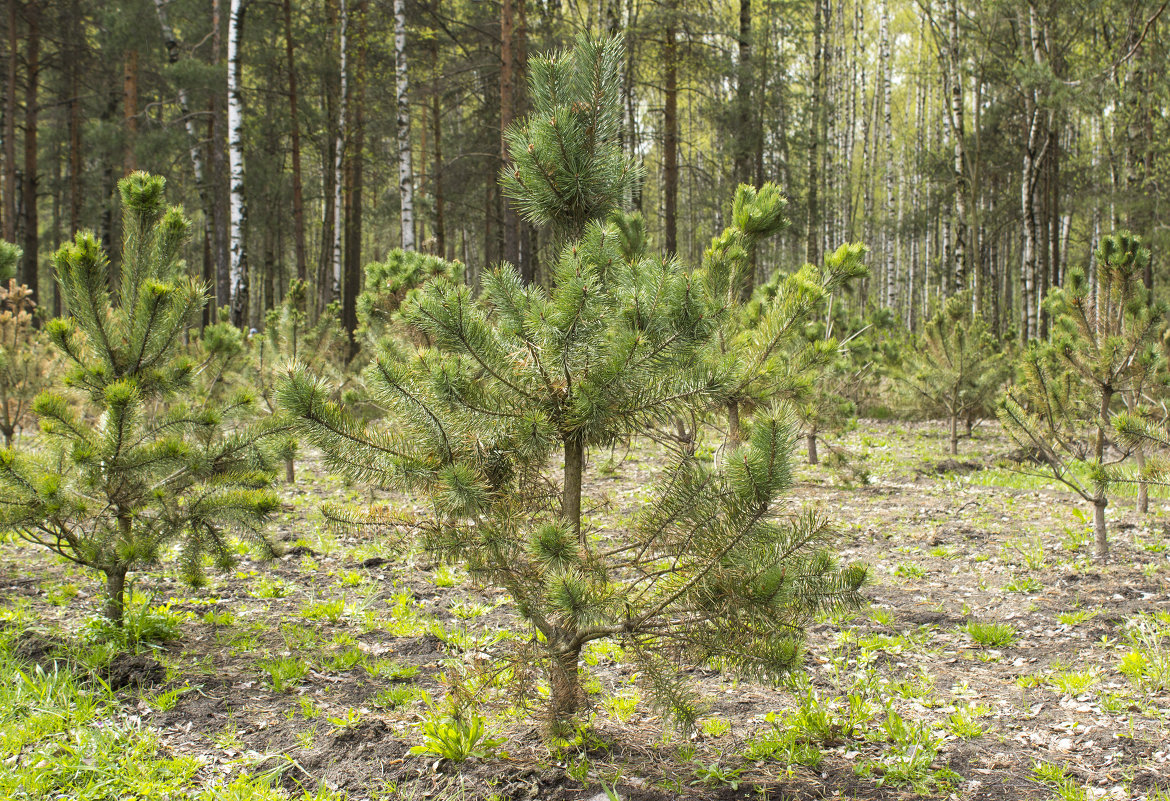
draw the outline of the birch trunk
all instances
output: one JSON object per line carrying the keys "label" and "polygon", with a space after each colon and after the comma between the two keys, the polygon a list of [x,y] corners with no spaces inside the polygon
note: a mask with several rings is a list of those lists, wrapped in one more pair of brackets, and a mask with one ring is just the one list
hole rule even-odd
{"label": "birch trunk", "polygon": [[967,195],[969,188],[966,177],[964,133],[965,129],[963,88],[960,66],[958,11],[957,0],[947,0],[947,19],[948,35],[946,60],[950,98],[948,119],[953,141],[954,217],[954,270],[953,291],[958,292],[965,288],[969,269],[967,247]]}
{"label": "birch trunk", "polygon": [[231,0],[229,15],[228,56],[228,116],[230,188],[230,249],[231,315],[233,324],[241,328],[246,325],[249,308],[249,283],[246,238],[247,207],[244,189],[245,169],[243,153],[242,76],[242,61],[240,51],[246,6],[244,0]]}
{"label": "birch trunk", "polygon": [[413,175],[411,153],[409,91],[406,51],[406,25],[404,0],[394,0],[395,28],[395,55],[398,165],[401,217],[401,243],[404,250],[413,251],[416,247],[414,230]]}
{"label": "birch trunk", "polygon": [[889,10],[887,2],[882,2],[879,26],[879,40],[880,58],[882,62],[881,77],[883,128],[883,136],[886,153],[885,174],[885,215],[883,231],[885,266],[885,282],[884,307],[895,310],[897,297],[896,264],[894,243],[897,235],[895,228],[895,171],[892,128],[891,97],[892,85],[892,59],[889,40]]}

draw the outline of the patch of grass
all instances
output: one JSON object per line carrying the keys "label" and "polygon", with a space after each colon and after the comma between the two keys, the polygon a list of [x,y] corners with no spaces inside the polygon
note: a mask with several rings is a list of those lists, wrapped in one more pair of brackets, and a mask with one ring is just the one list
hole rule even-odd
{"label": "patch of grass", "polygon": [[1030,576],[1013,576],[1004,586],[1005,591],[1011,592],[1028,593],[1038,592],[1044,588],[1043,583],[1034,577]]}
{"label": "patch of grass", "polygon": [[1127,622],[1125,634],[1128,649],[1117,668],[1136,687],[1143,692],[1156,692],[1170,688],[1170,614],[1162,612],[1156,615],[1140,614]]}
{"label": "patch of grass", "polygon": [[1062,671],[1050,677],[1049,681],[1052,686],[1065,694],[1075,696],[1082,694],[1098,682],[1098,677],[1095,671],[1090,670],[1082,671]]}
{"label": "patch of grass", "polygon": [[711,738],[718,738],[723,736],[729,732],[731,728],[731,722],[725,718],[705,718],[700,723],[700,728],[704,735]]}
{"label": "patch of grass", "polygon": [[1075,780],[1068,776],[1066,768],[1050,763],[1038,762],[1033,762],[1033,774],[1037,781],[1051,788],[1056,794],[1060,801],[1085,801],[1088,797],[1086,789],[1077,784]]}
{"label": "patch of grass", "polygon": [[286,657],[278,659],[261,661],[258,666],[262,672],[268,676],[268,684],[274,692],[283,693],[290,690],[303,679],[308,672],[308,666],[303,660],[293,657]]}
{"label": "patch of grass", "polygon": [[641,699],[639,694],[634,689],[624,693],[608,697],[604,702],[603,707],[609,715],[621,723],[627,723],[634,714]]}
{"label": "patch of grass", "polygon": [[945,725],[947,730],[956,737],[962,739],[972,739],[980,737],[985,733],[986,729],[981,719],[991,713],[990,707],[983,705],[975,705],[966,704],[959,707],[947,717]]}
{"label": "patch of grass", "polygon": [[1099,611],[1077,610],[1070,611],[1061,613],[1057,615],[1057,620],[1060,624],[1065,625],[1075,626],[1086,621],[1098,617]]}
{"label": "patch of grass", "polygon": [[966,632],[976,644],[986,647],[998,648],[1011,646],[1016,640],[1018,635],[1016,628],[1008,624],[996,623],[981,623],[972,620],[964,627]]}
{"label": "patch of grass", "polygon": [[915,563],[907,562],[897,564],[893,571],[894,575],[904,578],[925,578],[927,574],[926,570]]}
{"label": "patch of grass", "polygon": [[300,610],[303,617],[310,620],[327,621],[331,623],[337,623],[344,617],[346,609],[344,598],[337,598],[329,600],[306,604]]}

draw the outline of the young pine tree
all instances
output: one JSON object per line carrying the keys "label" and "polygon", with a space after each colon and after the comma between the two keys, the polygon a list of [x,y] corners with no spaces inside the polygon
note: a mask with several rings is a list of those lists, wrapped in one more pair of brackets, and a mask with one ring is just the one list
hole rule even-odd
{"label": "young pine tree", "polygon": [[926,324],[916,347],[907,348],[894,375],[899,384],[908,391],[910,404],[932,417],[943,416],[948,422],[950,454],[958,455],[959,420],[970,420],[982,413],[989,413],[1007,376],[1008,365],[987,324],[979,313],[972,309],[972,294],[966,290],[949,297]]}
{"label": "young pine tree", "polygon": [[754,408],[780,400],[800,403],[808,399],[818,374],[839,355],[839,343],[831,335],[817,340],[804,336],[808,325],[826,308],[834,293],[854,279],[868,274],[862,260],[866,249],[860,244],[844,245],[826,258],[822,268],[807,264],[790,275],[778,273],[754,291],[748,303],[741,302],[759,243],[788,225],[783,213],[786,202],[775,184],[766,183],[758,190],[741,184],[733,202],[733,224],[713,240],[704,254],[700,276],[707,294],[727,312],[720,316],[720,331],[711,339],[712,355],[728,378],[722,403],[727,422],[726,447],[733,447],[745,438],[746,418]]}
{"label": "young pine tree", "polygon": [[33,324],[33,312],[36,306],[30,290],[25,285],[19,285],[14,277],[17,263],[22,253],[19,247],[0,241],[0,280],[7,281],[6,286],[0,288],[0,434],[4,435],[4,447],[11,447],[16,432],[25,427],[33,400],[46,385],[46,372],[50,359],[42,340]]}
{"label": "young pine tree", "polygon": [[1065,287],[1053,291],[1046,303],[1055,325],[1051,344],[1033,344],[1024,358],[1025,383],[1011,388],[999,406],[999,418],[1008,432],[1019,445],[1037,450],[1055,478],[1094,506],[1095,554],[1098,559],[1107,559],[1108,546],[1105,511],[1115,466],[1126,455],[1111,456],[1108,447],[1113,429],[1114,406],[1128,392],[1145,382],[1155,362],[1142,356],[1154,346],[1166,313],[1166,305],[1151,301],[1141,278],[1151,253],[1135,235],[1122,233],[1103,238],[1096,252],[1098,291],[1094,298],[1083,270],[1070,271]]}
{"label": "young pine tree", "polygon": [[244,394],[223,405],[184,401],[196,365],[183,352],[182,333],[206,301],[204,288],[185,277],[178,252],[190,229],[180,209],[163,207],[163,178],[136,172],[118,183],[124,209],[123,257],[116,304],[107,288],[108,262],[95,237],[86,231],[58,250],[53,261],[63,299],[73,316],[49,322],[48,336],[70,369],[59,388],[39,395],[33,407],[42,428],[34,449],[0,452],[0,524],[30,542],[42,546],[71,561],[105,573],[105,617],[121,626],[127,573],[158,559],[167,545],[180,545],[184,571],[192,580],[200,577],[205,553],[226,564],[231,558],[229,534],[243,535],[263,545],[262,528],[278,504],[257,444],[270,428],[224,432],[225,421],[249,407],[252,398]]}
{"label": "young pine tree", "polygon": [[[283,413],[276,401],[276,391],[278,383],[288,365],[295,362],[304,365],[318,375],[327,376],[339,384],[344,376],[348,346],[346,336],[339,323],[337,303],[329,304],[315,323],[310,321],[309,306],[311,297],[307,281],[293,278],[280,305],[266,313],[264,334],[255,341],[256,384],[259,388],[264,410],[284,422]],[[285,483],[294,483],[296,474],[296,456],[300,446],[291,428],[273,440],[274,452],[284,464]]]}
{"label": "young pine tree", "polygon": [[[798,656],[801,628],[816,610],[858,603],[862,569],[837,570],[823,548],[830,526],[817,514],[778,517],[776,502],[791,485],[791,456],[797,425],[790,411],[772,408],[755,422],[749,439],[733,448],[718,470],[686,453],[676,453],[645,505],[622,530],[603,530],[582,511],[589,451],[710,408],[725,396],[723,362],[710,358],[724,306],[672,258],[647,255],[630,217],[618,225],[597,222],[621,197],[617,181],[606,202],[574,207],[583,219],[565,224],[562,200],[537,189],[524,196],[530,218],[581,232],[554,262],[552,290],[525,285],[509,264],[488,272],[478,299],[467,286],[438,278],[405,303],[401,318],[429,343],[403,363],[381,358],[367,372],[367,383],[387,412],[380,426],[362,425],[329,398],[329,387],[302,368],[293,370],[279,397],[335,468],[370,481],[413,489],[429,499],[429,512],[418,520],[427,544],[445,557],[463,559],[475,574],[505,589],[536,634],[522,656],[527,664],[542,666],[549,686],[548,718],[555,732],[574,717],[584,700],[579,674],[582,648],[596,639],[618,638],[637,661],[649,694],[680,721],[693,721],[697,706],[675,666],[712,658],[744,673],[772,678],[791,668]],[[585,43],[555,60],[599,76],[600,92],[588,85],[559,98],[585,120],[612,113],[591,107],[615,99],[620,77],[611,42]],[[616,140],[586,159],[589,141],[574,139],[547,173],[562,176],[581,163],[623,174]],[[548,82],[533,81],[537,110],[551,107]],[[523,142],[513,137],[513,157],[524,158]],[[547,75],[551,65],[538,61],[534,74]],[[538,119],[529,127],[552,126]],[[581,183],[599,185],[587,174]]]}

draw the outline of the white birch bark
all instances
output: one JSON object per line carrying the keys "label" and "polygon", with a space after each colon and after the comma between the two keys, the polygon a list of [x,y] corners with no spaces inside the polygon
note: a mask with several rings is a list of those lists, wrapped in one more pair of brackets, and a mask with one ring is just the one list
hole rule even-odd
{"label": "white birch bark", "polygon": [[395,61],[396,83],[397,133],[400,202],[401,242],[403,250],[412,251],[416,248],[414,230],[413,175],[412,165],[410,131],[409,89],[407,66],[405,26],[405,0],[394,0],[395,28]]}
{"label": "white birch bark", "polygon": [[[199,144],[199,137],[195,129],[195,119],[190,112],[187,89],[180,85],[177,89],[179,103],[189,140],[189,152],[196,181],[201,196],[205,201],[204,168],[202,154]],[[173,64],[179,60],[179,44],[169,23],[166,10],[169,0],[155,0],[155,6],[168,56],[168,63]],[[209,212],[205,203],[205,212]]]}
{"label": "white birch bark", "polygon": [[896,309],[897,269],[894,244],[896,240],[895,219],[895,185],[891,103],[892,59],[889,40],[889,13],[888,2],[882,2],[879,29],[879,39],[880,57],[883,64],[881,78],[882,88],[883,130],[886,153],[885,174],[886,204],[883,236],[885,263],[885,290],[884,307],[890,309]]}
{"label": "white birch bark", "polygon": [[242,64],[240,53],[243,19],[246,6],[244,0],[231,0],[230,7],[228,39],[228,112],[230,191],[230,252],[231,314],[233,323],[238,327],[245,327],[249,296],[246,242],[246,200],[244,190],[245,168],[243,153],[242,80]]}

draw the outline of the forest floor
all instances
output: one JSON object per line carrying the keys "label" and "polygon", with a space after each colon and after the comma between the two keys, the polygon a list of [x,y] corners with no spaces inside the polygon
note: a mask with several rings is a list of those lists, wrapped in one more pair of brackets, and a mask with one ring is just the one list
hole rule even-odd
{"label": "forest floor", "polygon": [[[198,590],[184,586],[171,568],[138,575],[129,629],[163,642],[119,656],[98,619],[94,577],[15,540],[0,545],[0,665],[12,678],[0,676],[0,796],[15,798],[313,798],[606,799],[741,798],[1170,799],[1170,499],[1156,493],[1144,518],[1122,497],[1109,508],[1112,558],[1106,565],[1091,560],[1091,509],[1049,483],[995,466],[1012,448],[995,426],[981,426],[950,460],[942,425],[865,422],[837,445],[851,455],[851,469],[801,465],[791,504],[828,512],[839,527],[839,558],[870,565],[869,607],[811,626],[804,670],[779,689],[732,679],[704,665],[689,674],[711,704],[697,731],[685,737],[664,726],[640,693],[632,665],[613,642],[594,645],[585,655],[590,725],[581,740],[551,751],[541,738],[538,717],[518,714],[507,682],[491,680],[495,657],[526,633],[500,591],[476,586],[464,572],[390,538],[331,533],[317,508],[321,501],[406,503],[392,495],[370,496],[303,463],[275,534],[286,554],[268,563],[248,557]],[[650,444],[589,455],[599,467],[585,491],[605,501],[590,514],[602,530],[631,514],[661,466]],[[455,704],[467,720],[482,719],[491,736],[462,764],[410,749],[426,742],[421,724],[442,717]]]}

